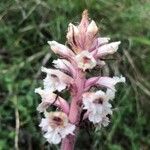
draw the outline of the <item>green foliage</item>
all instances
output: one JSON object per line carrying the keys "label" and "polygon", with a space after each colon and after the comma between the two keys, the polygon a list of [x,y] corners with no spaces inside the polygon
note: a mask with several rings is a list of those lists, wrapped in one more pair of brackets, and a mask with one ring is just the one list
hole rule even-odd
{"label": "green foliage", "polygon": [[[34,94],[34,89],[39,86],[42,78],[40,74],[40,69],[41,65],[51,66],[51,61],[56,57],[49,50],[47,40],[56,40],[64,44],[68,22],[78,23],[83,9],[88,9],[91,18],[95,20],[100,28],[101,35],[110,36],[114,40],[122,40],[122,45],[118,52],[119,54],[115,55],[116,61],[108,60],[109,67],[111,75],[116,75],[123,74],[127,79],[127,84],[118,86],[119,91],[117,92],[116,99],[113,101],[114,113],[111,124],[107,128],[103,128],[99,131],[95,131],[90,128],[90,135],[86,129],[88,127],[83,127],[76,144],[76,149],[107,150],[150,150],[150,131],[149,127],[150,123],[149,119],[150,111],[150,75],[150,52],[149,48],[150,44],[150,4],[149,0],[90,0],[40,0],[1,0],[0,3],[0,113],[0,150],[14,149],[17,135],[16,126],[16,121],[19,116],[19,148],[23,150],[26,149],[58,149],[58,146],[49,145],[46,143],[38,126],[40,120],[40,116],[35,109],[40,101],[37,95]],[[51,54],[50,60],[45,64],[44,60],[49,57],[48,53]]]}

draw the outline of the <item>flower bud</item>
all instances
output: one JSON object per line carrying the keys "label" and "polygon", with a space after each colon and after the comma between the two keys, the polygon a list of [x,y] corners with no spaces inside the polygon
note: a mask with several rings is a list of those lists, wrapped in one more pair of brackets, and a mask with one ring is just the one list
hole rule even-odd
{"label": "flower bud", "polygon": [[92,20],[90,24],[88,25],[87,32],[89,35],[96,35],[97,31],[98,33],[98,28],[95,22],[95,21]]}

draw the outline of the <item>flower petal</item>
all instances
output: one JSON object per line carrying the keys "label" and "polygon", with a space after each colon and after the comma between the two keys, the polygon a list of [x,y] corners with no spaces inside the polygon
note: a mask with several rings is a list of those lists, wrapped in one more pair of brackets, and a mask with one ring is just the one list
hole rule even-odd
{"label": "flower petal", "polygon": [[54,60],[53,63],[55,68],[64,70],[64,71],[68,72],[72,75],[75,75],[76,74],[76,70],[75,70],[73,65],[68,61],[65,59],[56,59],[58,60]]}
{"label": "flower petal", "polygon": [[95,21],[92,20],[90,24],[89,24],[87,28],[87,33],[86,31],[87,35],[94,36],[97,34],[98,30],[98,28],[95,22]]}
{"label": "flower petal", "polygon": [[46,74],[51,75],[55,75],[57,77],[59,77],[57,78],[61,81],[60,82],[67,84],[71,84],[73,82],[73,78],[72,78],[68,75],[59,70],[55,69],[50,69],[43,67],[41,68],[42,72],[48,73]]}
{"label": "flower petal", "polygon": [[87,69],[91,69],[96,66],[96,61],[92,55],[90,55],[92,54],[87,51],[82,51],[82,52],[77,55],[76,55],[75,59],[77,64],[79,68],[83,69],[85,71]]}
{"label": "flower petal", "polygon": [[[79,31],[77,27],[71,23],[70,23],[68,27],[67,38],[70,44],[71,43],[76,45],[77,43],[76,44],[77,41],[73,41],[74,38],[76,40],[76,37],[77,39],[79,35]],[[75,43],[74,44],[74,42],[75,42]]]}
{"label": "flower petal", "polygon": [[38,111],[40,112],[44,112],[49,106],[53,105],[58,107],[62,109],[64,113],[65,112],[67,115],[69,112],[69,105],[66,100],[65,100],[59,96],[58,96],[55,94],[51,92],[44,90],[40,89],[42,88],[37,88],[36,90],[35,88],[35,93],[41,94],[40,95],[42,99],[42,101],[37,108]]}
{"label": "flower petal", "polygon": [[55,41],[48,41],[48,43],[53,51],[54,51],[54,53],[58,54],[63,57],[68,58],[68,59],[74,56],[74,53],[67,47],[66,46],[59,43]]}
{"label": "flower petal", "polygon": [[78,27],[80,31],[80,33],[85,33],[85,31],[86,31],[89,24],[89,22],[88,11],[86,10],[84,10],[82,14],[82,18],[80,23]]}
{"label": "flower petal", "polygon": [[104,45],[100,47],[99,47],[97,52],[96,57],[101,57],[106,55],[115,53],[118,49],[118,45],[119,46],[121,42],[119,40],[118,42],[114,42]]}
{"label": "flower petal", "polygon": [[100,46],[108,43],[110,39],[111,38],[105,37],[102,37],[98,38],[98,46]]}
{"label": "flower petal", "polygon": [[107,97],[109,100],[113,100],[115,97],[115,91],[110,89],[107,89],[106,93]]}
{"label": "flower petal", "polygon": [[49,124],[48,120],[46,118],[42,118],[41,123],[40,122],[39,127],[41,127],[43,131],[47,131]]}
{"label": "flower petal", "polygon": [[109,88],[113,90],[115,90],[115,87],[114,87],[117,83],[122,82],[124,83],[125,82],[125,78],[121,76],[122,77],[112,77],[114,78],[108,77],[100,77],[98,81],[97,80],[96,85],[98,85],[104,87]]}
{"label": "flower petal", "polygon": [[69,134],[75,135],[73,134],[75,133],[73,133],[76,127],[75,126],[75,125],[68,123],[67,127],[66,125],[65,128],[63,128],[60,132],[62,138],[64,138]]}
{"label": "flower petal", "polygon": [[96,84],[100,77],[92,77],[88,79],[87,78],[85,85],[85,91],[88,91],[89,88]]}
{"label": "flower petal", "polygon": [[45,134],[44,135],[44,136],[50,144],[59,144],[61,141],[61,136],[55,131],[51,131],[53,132],[48,132]]}

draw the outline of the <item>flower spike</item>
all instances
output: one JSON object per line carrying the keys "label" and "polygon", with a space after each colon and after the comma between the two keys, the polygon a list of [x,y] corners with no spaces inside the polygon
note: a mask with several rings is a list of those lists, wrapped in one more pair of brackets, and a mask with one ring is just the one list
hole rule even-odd
{"label": "flower spike", "polygon": [[[109,125],[110,120],[109,116],[113,114],[111,102],[115,98],[115,94],[117,91],[115,87],[117,83],[125,82],[125,78],[121,76],[120,77],[114,76],[116,77],[102,76],[100,75],[89,77],[88,73],[91,73],[91,69],[97,68],[102,69],[106,63],[103,58],[110,54],[114,54],[118,49],[121,42],[120,41],[109,43],[110,37],[98,37],[98,32],[99,30],[94,20],[90,20],[88,15],[88,11],[86,10],[82,13],[82,18],[79,24],[75,26],[71,23],[69,23],[67,35],[67,42],[68,46],[59,43],[55,41],[48,41],[52,51],[61,57],[53,61],[53,69],[42,67],[42,72],[46,73],[46,78],[43,79],[43,88],[38,88],[34,91],[39,94],[42,100],[37,109],[40,113],[44,113],[44,118],[42,118],[40,125],[39,125],[44,133],[45,139],[51,144],[57,144],[61,143],[61,150],[73,150],[78,132],[80,129],[80,124],[90,122],[96,127],[105,127]],[[57,107],[52,109],[53,111],[48,112],[48,110],[53,106]]]}

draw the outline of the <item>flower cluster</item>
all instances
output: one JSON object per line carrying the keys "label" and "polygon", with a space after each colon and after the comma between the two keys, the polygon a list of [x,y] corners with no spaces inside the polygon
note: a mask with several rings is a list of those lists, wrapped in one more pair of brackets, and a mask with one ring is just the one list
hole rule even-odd
{"label": "flower cluster", "polygon": [[[83,120],[88,120],[97,126],[107,126],[110,121],[108,116],[112,115],[112,107],[110,101],[114,99],[116,90],[115,85],[120,82],[125,82],[125,78],[121,76],[117,77],[97,76],[88,78],[86,77],[87,71],[93,69],[96,65],[101,69],[105,64],[103,57],[112,54],[116,52],[120,43],[120,41],[109,43],[110,38],[106,37],[98,37],[98,28],[93,20],[91,22],[85,9],[82,16],[81,22],[76,26],[70,23],[68,28],[67,37],[67,45],[63,45],[55,41],[47,41],[52,51],[60,56],[60,59],[54,60],[53,65],[55,69],[49,69],[42,66],[42,72],[46,73],[46,78],[43,80],[44,88],[38,88],[34,91],[39,94],[40,94],[42,101],[37,108],[38,111],[42,113],[43,112],[46,117],[41,120],[40,126],[45,134],[43,135],[49,143],[57,144],[66,138],[70,138],[70,134],[73,137],[77,133],[76,129]],[[63,91],[68,90],[70,94],[69,100],[66,100],[56,93],[65,92]],[[52,106],[56,106],[57,111],[49,112],[48,108]],[[84,116],[81,120],[81,113]],[[96,90],[95,86],[100,90]]]}

